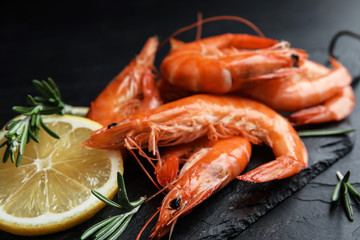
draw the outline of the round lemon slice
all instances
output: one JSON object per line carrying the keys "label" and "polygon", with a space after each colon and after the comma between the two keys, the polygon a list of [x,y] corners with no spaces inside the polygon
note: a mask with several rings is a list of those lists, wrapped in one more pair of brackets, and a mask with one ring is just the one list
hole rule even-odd
{"label": "round lemon slice", "polygon": [[[26,146],[20,167],[16,167],[9,159],[5,164],[0,162],[0,229],[17,235],[43,235],[67,229],[84,221],[91,217],[106,205],[90,193],[94,189],[111,199],[117,191],[117,171],[123,172],[123,166],[121,154],[117,151],[111,151],[87,149],[80,144],[89,137],[91,132],[102,127],[100,124],[85,118],[70,116],[51,116],[43,119],[47,126],[60,136],[60,140],[49,136],[43,129],[39,133],[40,144],[31,140]],[[3,137],[5,133],[3,129],[0,133],[0,144],[7,140]],[[4,155],[5,147],[0,149],[0,159]]]}

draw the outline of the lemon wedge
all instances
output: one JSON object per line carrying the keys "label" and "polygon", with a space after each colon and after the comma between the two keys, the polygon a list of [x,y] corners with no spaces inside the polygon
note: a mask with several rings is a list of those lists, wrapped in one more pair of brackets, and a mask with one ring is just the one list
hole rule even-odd
{"label": "lemon wedge", "polygon": [[[67,229],[88,219],[106,205],[90,193],[93,188],[108,198],[112,198],[117,190],[117,171],[123,172],[123,164],[121,155],[119,151],[111,151],[88,149],[82,147],[81,143],[89,137],[91,132],[102,127],[100,124],[86,118],[64,115],[66,116],[50,116],[43,119],[47,126],[60,136],[60,140],[49,136],[43,129],[39,133],[40,144],[32,141],[26,145],[23,158],[20,166],[16,168],[9,159],[5,164],[0,162],[0,230],[19,235],[39,235],[48,234]],[[0,144],[7,140],[3,137],[5,133],[3,129],[0,133]],[[0,158],[4,155],[5,147],[0,149]]]}

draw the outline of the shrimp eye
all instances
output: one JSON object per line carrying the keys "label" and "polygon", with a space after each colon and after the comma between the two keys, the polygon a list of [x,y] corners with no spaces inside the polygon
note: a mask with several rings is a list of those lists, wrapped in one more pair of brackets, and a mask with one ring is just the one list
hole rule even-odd
{"label": "shrimp eye", "polygon": [[299,63],[298,65],[299,60],[299,56],[295,54],[292,54],[291,57],[293,61],[293,66],[295,67],[299,67]]}
{"label": "shrimp eye", "polygon": [[117,123],[116,122],[109,124],[107,127],[107,129],[109,129],[117,125]]}
{"label": "shrimp eye", "polygon": [[173,209],[178,209],[180,206],[181,199],[180,198],[176,198],[172,200],[170,204],[170,207]]}

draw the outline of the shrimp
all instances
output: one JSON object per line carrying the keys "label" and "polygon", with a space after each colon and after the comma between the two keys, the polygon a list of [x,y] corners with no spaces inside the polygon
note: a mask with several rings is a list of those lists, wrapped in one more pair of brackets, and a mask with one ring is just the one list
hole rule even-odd
{"label": "shrimp", "polygon": [[355,99],[353,90],[350,85],[345,87],[338,93],[333,97],[327,100],[324,104],[301,110],[290,115],[289,120],[295,125],[300,125],[314,123],[320,123],[334,121],[338,121],[343,119],[347,117],[352,111],[354,107],[355,103]]}
{"label": "shrimp", "polygon": [[334,68],[331,70],[320,64],[307,60],[306,59],[303,67],[304,71],[299,72],[287,77],[265,81],[257,81],[244,83],[238,93],[244,96],[246,96],[264,103],[274,109],[280,111],[296,111],[320,104],[338,94],[342,89],[350,84],[353,79],[346,68],[333,58],[329,58]]}
{"label": "shrimp", "polygon": [[[158,155],[158,147],[165,146],[172,146],[193,141],[206,135],[209,139],[227,138],[236,135],[245,137],[255,144],[265,143],[273,149],[276,159],[266,164],[263,168],[259,167],[242,176],[242,180],[254,182],[262,182],[285,178],[295,174],[307,166],[308,158],[306,149],[297,133],[288,121],[270,108],[260,103],[247,99],[234,96],[194,95],[189,97],[165,104],[159,107],[117,122],[110,128],[103,128],[95,131],[93,135],[83,143],[85,147],[108,149],[117,149],[124,146],[128,149],[139,149],[142,156],[146,157],[141,148],[146,148],[155,155]],[[266,168],[270,171],[263,173]]]}
{"label": "shrimp", "polygon": [[199,152],[203,152],[199,158],[196,152],[188,160],[182,169],[174,186],[165,197],[162,202],[159,219],[150,238],[160,239],[172,229],[178,218],[180,216],[190,211],[196,206],[213,194],[221,189],[225,186],[244,170],[249,161],[251,154],[251,144],[247,139],[240,137],[231,137],[231,138],[220,140],[215,143],[207,141],[208,146],[204,149],[199,149]]}
{"label": "shrimp", "polygon": [[151,38],[149,38],[139,55],[126,66],[109,84],[91,104],[87,117],[100,123],[105,126],[119,119],[150,109],[154,108],[162,104],[157,88],[155,85],[155,78],[151,71],[153,64],[158,44],[158,40],[155,36]]}
{"label": "shrimp", "polygon": [[160,68],[164,78],[172,84],[195,92],[222,93],[233,91],[239,88],[243,82],[258,79],[270,79],[291,74],[296,71],[296,67],[302,64],[307,55],[304,51],[295,49],[290,49],[289,44],[266,38],[243,34],[224,34],[188,43],[183,45],[177,44],[175,49],[170,52],[164,59]]}

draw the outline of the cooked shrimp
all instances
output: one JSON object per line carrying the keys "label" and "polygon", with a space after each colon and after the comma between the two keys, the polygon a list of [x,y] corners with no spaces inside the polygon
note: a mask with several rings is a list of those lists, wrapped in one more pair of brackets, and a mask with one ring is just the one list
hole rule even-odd
{"label": "cooked shrimp", "polygon": [[145,157],[140,148],[148,148],[153,154],[157,154],[159,146],[171,146],[190,142],[207,135],[209,139],[227,138],[236,135],[240,135],[245,137],[255,144],[265,143],[273,149],[276,159],[265,165],[271,170],[265,173],[263,168],[260,172],[257,168],[242,176],[243,180],[255,182],[263,182],[275,179],[280,179],[291,176],[307,166],[308,160],[307,152],[297,133],[288,121],[270,108],[260,103],[247,99],[234,96],[193,95],[161,106],[144,113],[119,121],[110,128],[103,128],[96,131],[89,139],[84,142],[85,146],[94,148],[115,149],[125,146],[129,149],[139,149],[141,154]]}
{"label": "cooked shrimp", "polygon": [[239,92],[241,95],[246,96],[264,103],[274,109],[280,111],[296,111],[320,104],[338,94],[342,89],[350,84],[352,80],[352,78],[346,68],[333,58],[329,58],[334,68],[331,70],[320,64],[307,60],[306,59],[303,67],[304,71],[299,72],[287,77],[265,81],[246,82],[242,86]]}
{"label": "cooked shrimp", "polygon": [[337,94],[331,98],[327,100],[324,104],[309,108],[301,110],[291,115],[289,119],[292,123],[296,125],[300,125],[314,123],[320,123],[334,121],[338,121],[343,119],[347,117],[352,111],[354,107],[355,103],[355,99],[353,90],[350,84]]}
{"label": "cooked shrimp", "polygon": [[180,216],[190,211],[196,206],[213,194],[221,189],[225,186],[244,170],[249,161],[251,153],[251,145],[247,139],[239,137],[233,137],[221,140],[207,145],[205,153],[201,153],[201,158],[195,153],[182,168],[177,181],[175,185],[162,201],[159,219],[150,238],[160,239],[172,229],[178,218]]}
{"label": "cooked shrimp", "polygon": [[276,77],[285,76],[293,73],[296,69],[292,68],[302,64],[303,59],[307,57],[306,53],[302,50],[290,49],[287,43],[283,42],[279,43],[275,40],[243,34],[225,34],[219,36],[211,37],[182,45],[180,44],[165,57],[160,68],[164,78],[172,84],[195,92],[224,93],[236,90],[240,87],[243,82],[256,79],[271,79]]}
{"label": "cooked shrimp", "polygon": [[126,66],[124,70],[118,74],[91,104],[87,117],[104,125],[107,125],[122,118],[159,106],[161,102],[157,88],[155,86],[155,81],[154,76],[151,71],[153,64],[158,44],[157,37],[149,38],[139,55]]}

